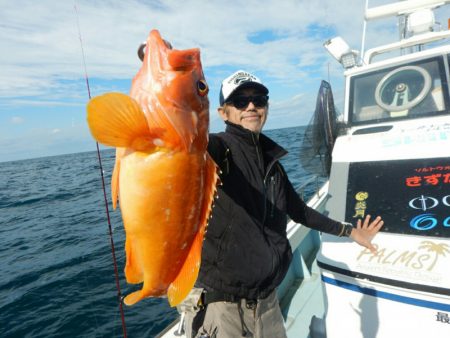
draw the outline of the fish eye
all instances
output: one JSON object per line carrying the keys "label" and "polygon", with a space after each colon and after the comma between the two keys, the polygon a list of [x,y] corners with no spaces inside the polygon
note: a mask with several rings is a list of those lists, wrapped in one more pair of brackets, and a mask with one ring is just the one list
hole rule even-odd
{"label": "fish eye", "polygon": [[141,61],[144,61],[144,59],[146,48],[146,43],[142,43],[139,47],[137,52],[138,56]]}
{"label": "fish eye", "polygon": [[208,94],[209,88],[205,80],[202,79],[197,82],[197,89],[200,96],[204,96]]}

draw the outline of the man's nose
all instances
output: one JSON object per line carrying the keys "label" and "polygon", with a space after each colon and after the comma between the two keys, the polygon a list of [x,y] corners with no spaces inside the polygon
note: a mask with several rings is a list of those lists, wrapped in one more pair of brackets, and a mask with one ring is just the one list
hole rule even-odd
{"label": "man's nose", "polygon": [[252,110],[256,109],[256,107],[253,102],[254,101],[250,101],[246,107],[245,106],[246,110]]}

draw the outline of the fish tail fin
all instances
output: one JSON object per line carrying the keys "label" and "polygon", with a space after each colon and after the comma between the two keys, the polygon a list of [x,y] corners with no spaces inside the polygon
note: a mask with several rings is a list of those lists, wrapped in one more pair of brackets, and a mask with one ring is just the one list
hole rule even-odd
{"label": "fish tail fin", "polygon": [[156,147],[153,141],[162,137],[164,131],[157,128],[150,130],[144,113],[138,103],[132,98],[127,95],[120,93],[108,93],[103,95],[95,97],[88,102],[87,109],[87,120],[91,133],[96,140],[104,145],[116,147],[130,148],[140,151],[147,151]]}
{"label": "fish tail fin", "polygon": [[192,244],[191,248],[181,269],[174,281],[170,285],[168,289],[167,294],[170,306],[174,307],[183,301],[194,286],[197,278],[200,266],[201,253],[204,235],[211,210],[216,190],[216,185],[218,181],[217,167],[211,157],[207,153],[205,176],[205,190],[200,221],[200,228]]}

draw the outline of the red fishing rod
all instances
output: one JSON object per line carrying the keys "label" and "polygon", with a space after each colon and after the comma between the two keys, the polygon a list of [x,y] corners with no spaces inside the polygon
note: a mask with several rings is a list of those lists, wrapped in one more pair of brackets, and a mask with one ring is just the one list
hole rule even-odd
{"label": "red fishing rod", "polygon": [[[115,251],[115,247],[112,232],[112,228],[108,204],[104,175],[101,158],[99,146],[98,142],[96,142],[97,155],[101,177],[104,200],[105,209],[107,217],[111,250],[114,268],[115,275],[115,279],[117,291],[117,295],[119,306],[122,324],[123,334],[124,338],[127,338],[127,334],[124,314],[122,298],[119,280],[119,276],[116,257]],[[84,69],[84,73],[88,95],[89,100],[91,99],[91,95],[86,63],[85,56],[82,39],[78,13],[77,8],[75,3],[74,8],[76,15],[79,38],[82,55]]]}

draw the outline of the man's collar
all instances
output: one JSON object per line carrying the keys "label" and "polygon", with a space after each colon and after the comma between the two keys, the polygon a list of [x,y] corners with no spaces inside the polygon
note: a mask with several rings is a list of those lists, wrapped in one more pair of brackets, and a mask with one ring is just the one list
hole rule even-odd
{"label": "man's collar", "polygon": [[226,132],[230,133],[239,137],[245,142],[253,146],[256,139],[261,146],[265,153],[266,153],[272,158],[276,158],[278,159],[287,154],[287,151],[271,139],[262,133],[255,133],[241,126],[225,120],[226,128]]}

